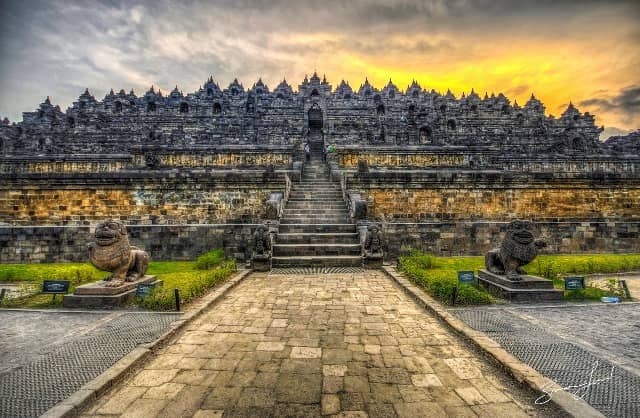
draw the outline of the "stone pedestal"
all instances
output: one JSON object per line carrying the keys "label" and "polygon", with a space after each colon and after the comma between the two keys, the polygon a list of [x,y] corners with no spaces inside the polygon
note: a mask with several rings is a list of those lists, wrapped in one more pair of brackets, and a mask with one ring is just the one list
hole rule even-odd
{"label": "stone pedestal", "polygon": [[381,253],[373,254],[369,254],[365,253],[363,257],[363,267],[366,269],[381,269],[383,264],[383,254]]}
{"label": "stone pedestal", "polygon": [[126,282],[119,286],[115,287],[107,287],[106,284],[110,282],[102,281],[96,282],[80,286],[75,289],[73,294],[68,294],[63,297],[63,306],[70,308],[110,309],[130,302],[135,296],[137,285],[147,283],[155,283],[157,286],[162,285],[162,281],[156,279],[156,276],[150,275],[146,275],[136,281]]}
{"label": "stone pedestal", "polygon": [[479,270],[478,279],[479,284],[493,294],[504,299],[514,302],[550,302],[563,300],[563,291],[554,289],[552,281],[537,276],[525,275],[519,276],[521,280],[512,280],[503,275],[494,274],[486,270]]}
{"label": "stone pedestal", "polygon": [[271,258],[269,257],[256,257],[254,256],[251,260],[251,267],[253,270],[262,272],[271,270]]}

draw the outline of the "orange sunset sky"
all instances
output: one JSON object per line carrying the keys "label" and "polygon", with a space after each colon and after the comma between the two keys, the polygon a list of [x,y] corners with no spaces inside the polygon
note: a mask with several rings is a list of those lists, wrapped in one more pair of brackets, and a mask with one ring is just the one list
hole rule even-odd
{"label": "orange sunset sky", "polygon": [[523,105],[533,92],[546,105],[547,114],[560,115],[570,100],[581,110],[595,114],[597,124],[607,127],[603,137],[640,128],[640,3],[636,1],[488,1],[484,0],[424,1],[408,0],[364,1],[304,0],[244,1],[240,0],[165,2],[84,1],[80,2],[9,2],[1,12],[0,115],[19,122],[22,111],[32,111],[48,95],[65,110],[87,86],[99,100],[111,89],[133,89],[140,95],[153,84],[167,92],[177,84],[184,93],[195,91],[211,73],[223,88],[236,77],[248,88],[260,77],[272,88],[284,77],[296,88],[306,73],[325,74],[334,87],[344,78],[356,89],[367,77],[374,86],[382,88],[390,79],[403,90],[415,78],[423,87],[443,92],[449,89],[457,96],[474,88],[479,94],[501,92]]}

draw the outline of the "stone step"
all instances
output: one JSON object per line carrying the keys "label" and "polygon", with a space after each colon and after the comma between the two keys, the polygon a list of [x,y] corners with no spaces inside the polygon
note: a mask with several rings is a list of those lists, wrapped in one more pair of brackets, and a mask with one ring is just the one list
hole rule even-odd
{"label": "stone step", "polygon": [[297,194],[309,194],[313,195],[318,194],[332,194],[342,196],[342,191],[336,188],[334,189],[330,189],[318,187],[308,187],[302,188],[295,188],[291,190],[290,195]]}
{"label": "stone step", "polygon": [[278,243],[273,245],[273,256],[288,256],[292,257],[299,256],[331,256],[350,255],[359,256],[361,251],[360,244],[332,244],[328,243],[324,244],[284,244]]}
{"label": "stone step", "polygon": [[309,223],[300,223],[296,224],[280,224],[279,229],[279,233],[345,233],[357,233],[356,224],[344,223],[331,224],[327,223],[317,223],[313,224]]}
{"label": "stone step", "polygon": [[314,201],[319,202],[325,201],[326,202],[339,202],[345,205],[344,201],[341,196],[337,195],[333,196],[319,196],[315,195],[311,194],[305,195],[293,195],[289,197],[289,201],[293,201],[312,202]]}
{"label": "stone step", "polygon": [[277,242],[280,244],[359,244],[359,233],[279,233],[277,236]]}
{"label": "stone step", "polygon": [[341,191],[329,191],[313,190],[292,190],[289,196],[290,198],[303,197],[307,198],[308,197],[323,198],[327,197],[334,198],[342,198],[342,194]]}
{"label": "stone step", "polygon": [[325,208],[321,209],[317,208],[285,208],[283,215],[283,217],[291,217],[291,215],[295,215],[302,216],[300,215],[309,216],[319,215],[321,214],[333,216],[348,216],[348,211],[345,206],[341,208]]}
{"label": "stone step", "polygon": [[346,207],[345,202],[341,199],[337,200],[317,199],[289,199],[287,202],[286,207],[299,205],[304,206],[309,203],[326,203],[330,206],[342,207]]}
{"label": "stone step", "polygon": [[325,224],[335,224],[346,223],[350,221],[346,216],[340,217],[339,216],[333,217],[322,217],[318,216],[312,217],[302,216],[304,217],[289,217],[280,219],[280,225],[291,224],[316,224],[320,223]]}
{"label": "stone step", "polygon": [[287,203],[287,205],[290,203],[320,203],[325,202],[331,204],[339,204],[343,206],[345,205],[344,200],[343,202],[342,198],[338,199],[320,199],[306,198],[290,197]]}
{"label": "stone step", "polygon": [[362,267],[362,258],[359,256],[297,256],[295,257],[272,257],[272,267],[308,266],[333,267]]}
{"label": "stone step", "polygon": [[323,202],[310,203],[310,202],[305,203],[300,201],[300,204],[291,205],[287,205],[285,209],[286,213],[290,211],[293,213],[299,212],[300,213],[320,213],[329,210],[333,211],[337,211],[345,209],[345,204],[341,202],[336,202],[332,204],[331,203]]}
{"label": "stone step", "polygon": [[292,192],[300,190],[304,191],[308,190],[312,187],[314,188],[311,190],[328,190],[332,191],[336,190],[341,192],[342,190],[338,184],[332,183],[323,183],[312,181],[304,181],[300,183],[295,183],[291,189]]}

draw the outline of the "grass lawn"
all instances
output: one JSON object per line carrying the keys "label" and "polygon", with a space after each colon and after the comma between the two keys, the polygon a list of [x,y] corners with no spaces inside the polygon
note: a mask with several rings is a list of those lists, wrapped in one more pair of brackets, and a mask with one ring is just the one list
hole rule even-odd
{"label": "grass lawn", "polygon": [[[202,295],[236,271],[236,264],[234,260],[225,260],[221,250],[215,250],[200,257],[195,261],[165,261],[151,262],[147,274],[155,275],[164,282],[163,287],[159,288],[148,297],[134,302],[142,308],[154,310],[171,310],[175,309],[174,298],[174,288],[180,289],[181,302],[187,303],[193,299]],[[71,280],[71,292],[78,285],[104,279],[109,273],[99,271],[89,263],[84,264],[76,263],[57,263],[53,264],[0,264],[0,282],[13,282],[41,289],[43,280]],[[54,302],[51,295],[35,294],[14,299],[5,299],[2,303],[2,307],[31,308],[41,308],[62,307],[62,296],[58,294]]]}
{"label": "grass lawn", "polygon": [[[453,290],[457,285],[457,271],[470,270],[477,271],[484,268],[484,257],[437,257],[416,251],[399,259],[400,267],[414,282],[422,287],[438,300],[446,304],[450,303]],[[597,273],[612,273],[630,271],[640,271],[640,254],[596,254],[592,255],[543,255],[538,257],[530,264],[524,267],[529,274],[536,275],[553,280],[555,288],[564,289],[563,276],[572,275],[581,275]],[[458,290],[457,304],[481,304],[492,303],[496,301],[492,296],[481,288],[470,286],[460,286]],[[588,288],[582,291],[565,291],[565,298],[574,300],[587,299],[598,299],[602,296],[607,296],[609,292],[604,290],[593,288]]]}

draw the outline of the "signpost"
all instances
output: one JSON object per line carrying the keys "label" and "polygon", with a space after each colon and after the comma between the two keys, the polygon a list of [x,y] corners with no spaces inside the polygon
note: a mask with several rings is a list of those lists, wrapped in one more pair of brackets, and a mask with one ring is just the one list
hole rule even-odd
{"label": "signpost", "polygon": [[55,296],[58,294],[64,294],[68,293],[70,285],[70,281],[66,280],[44,280],[43,285],[42,294],[52,294],[53,296],[52,300],[55,300]]}
{"label": "signpost", "polygon": [[577,290],[584,289],[585,287],[585,280],[584,276],[567,276],[564,280],[565,286],[565,290]]}
{"label": "signpost", "polygon": [[157,284],[156,282],[151,282],[153,283],[141,283],[137,285],[136,290],[136,297],[143,298],[144,298],[150,295],[155,288]]}
{"label": "signpost", "polygon": [[474,285],[475,283],[475,279],[474,272],[472,271],[459,271],[457,272],[458,278],[458,283],[461,284],[469,284]]}

